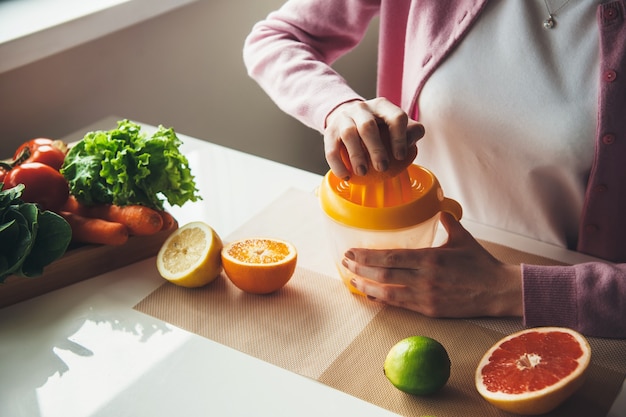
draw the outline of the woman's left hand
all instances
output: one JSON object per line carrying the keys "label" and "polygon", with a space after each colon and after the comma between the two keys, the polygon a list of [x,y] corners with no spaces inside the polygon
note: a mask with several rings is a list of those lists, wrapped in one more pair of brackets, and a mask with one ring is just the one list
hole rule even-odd
{"label": "woman's left hand", "polygon": [[353,248],[346,252],[343,265],[358,276],[352,281],[352,285],[370,298],[384,303],[409,309],[433,317],[521,316],[523,312],[522,301],[522,287],[520,266],[502,263],[489,254],[453,216],[442,212],[441,221],[448,234],[448,241],[440,247],[417,249],[391,249],[385,250]]}

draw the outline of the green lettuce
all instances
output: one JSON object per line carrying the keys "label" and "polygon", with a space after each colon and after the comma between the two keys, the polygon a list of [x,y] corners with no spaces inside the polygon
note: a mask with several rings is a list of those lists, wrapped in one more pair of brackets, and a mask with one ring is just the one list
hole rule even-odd
{"label": "green lettuce", "polygon": [[69,183],[70,191],[80,202],[87,204],[143,205],[148,207],[163,210],[165,200],[171,205],[182,206],[185,202],[200,200],[194,178],[190,170],[187,158],[178,150],[182,143],[172,128],[159,127],[153,135],[149,136],[142,132],[139,125],[127,120],[118,121],[117,129],[89,132],[76,144],[70,150],[60,171]]}

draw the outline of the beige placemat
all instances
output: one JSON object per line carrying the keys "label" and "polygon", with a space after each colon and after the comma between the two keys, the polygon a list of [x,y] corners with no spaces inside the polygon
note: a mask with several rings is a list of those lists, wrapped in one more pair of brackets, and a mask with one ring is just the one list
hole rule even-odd
{"label": "beige placemat", "polygon": [[316,379],[322,374],[341,352],[346,349],[382,307],[359,297],[346,297],[346,290],[341,282],[298,267],[288,285],[276,293],[268,295],[256,295],[244,293],[230,283],[223,274],[209,286],[197,289],[187,289],[167,283],[159,288],[135,307],[138,310],[177,326],[291,371]]}
{"label": "beige placemat", "polygon": [[[280,292],[267,296],[255,296],[238,291],[223,275],[214,283],[204,288],[189,290],[165,283],[134,307],[140,311],[288,370],[313,378],[342,391],[402,415],[473,416],[507,416],[481,399],[474,387],[474,369],[485,351],[505,334],[521,328],[521,319],[444,320],[427,318],[415,313],[378,304],[350,294],[334,274],[334,267],[324,246],[327,241],[319,208],[314,195],[291,189],[225,240],[254,235],[271,235],[291,240],[299,250],[299,266],[291,281]],[[392,387],[383,375],[382,364],[390,347],[401,338],[416,334],[431,336],[443,343],[451,356],[452,370],[450,380],[441,392],[432,397],[420,398],[404,394]],[[626,342],[591,338],[593,353],[592,364],[586,385],[551,416],[605,416],[620,388],[626,372]],[[488,242],[480,242],[497,257],[509,262],[556,263],[548,259],[528,254]]]}
{"label": "beige placemat", "polygon": [[[469,417],[510,416],[486,403],[478,394],[474,385],[474,372],[481,357],[503,334],[463,320],[430,319],[418,314],[396,308],[386,307],[375,317],[353,342],[322,375],[319,379],[323,383],[401,415],[410,416],[465,416]],[[382,364],[388,351],[398,340],[415,334],[426,335],[440,341],[446,348],[451,360],[451,375],[449,381],[439,393],[428,397],[416,397],[402,393],[390,385],[382,371]],[[606,416],[624,380],[624,373],[602,367],[593,362],[585,384],[574,396],[547,416],[572,417],[578,416],[585,417]],[[594,351],[597,357],[601,352]]]}

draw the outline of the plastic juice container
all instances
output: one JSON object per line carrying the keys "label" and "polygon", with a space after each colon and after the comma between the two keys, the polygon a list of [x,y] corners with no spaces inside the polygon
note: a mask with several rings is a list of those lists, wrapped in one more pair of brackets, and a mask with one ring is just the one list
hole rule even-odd
{"label": "plastic juice container", "polygon": [[353,274],[342,266],[341,262],[346,251],[351,248],[389,249],[398,248],[423,248],[432,246],[435,236],[441,212],[449,212],[459,220],[463,210],[457,201],[444,196],[443,191],[435,175],[424,167],[413,164],[397,176],[375,184],[353,184],[338,178],[330,171],[326,174],[318,191],[321,206],[326,215],[329,234],[334,261],[344,284],[354,293],[362,294],[350,284]]}

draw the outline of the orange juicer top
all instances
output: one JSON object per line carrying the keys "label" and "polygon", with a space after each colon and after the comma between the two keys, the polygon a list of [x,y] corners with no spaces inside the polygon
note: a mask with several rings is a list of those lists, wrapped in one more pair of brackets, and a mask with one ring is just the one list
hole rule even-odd
{"label": "orange juicer top", "polygon": [[449,212],[460,220],[462,213],[461,206],[454,200],[444,197],[443,191],[435,175],[424,167],[411,163],[410,157],[404,167],[394,170],[393,174],[398,171],[397,175],[380,175],[386,173],[373,173],[372,176],[354,177],[350,180],[344,180],[337,177],[330,170],[325,176],[319,191],[320,202],[326,214],[342,224],[363,229],[380,230],[400,229],[413,226],[428,220],[441,211]]}

